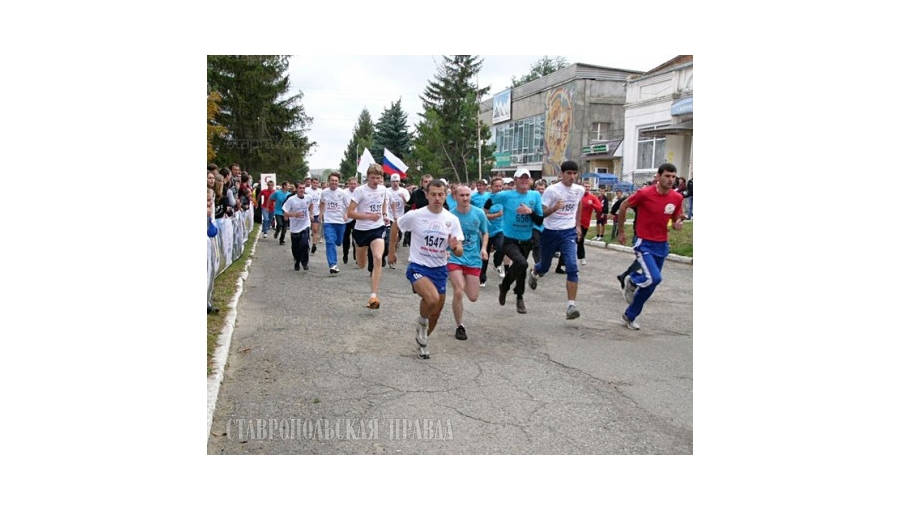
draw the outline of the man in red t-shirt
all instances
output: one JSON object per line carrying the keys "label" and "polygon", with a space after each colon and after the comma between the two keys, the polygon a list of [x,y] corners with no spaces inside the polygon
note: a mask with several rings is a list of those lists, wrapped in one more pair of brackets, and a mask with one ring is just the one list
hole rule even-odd
{"label": "man in red t-shirt", "polygon": [[634,208],[640,216],[640,221],[635,224],[635,240],[633,249],[643,272],[630,272],[624,279],[623,296],[629,305],[621,319],[629,329],[639,330],[640,326],[635,321],[647,301],[661,281],[661,269],[669,252],[668,237],[668,222],[672,220],[672,227],[676,230],[681,230],[683,226],[682,206],[683,196],[673,189],[677,171],[675,166],[669,163],[664,163],[659,167],[655,184],[639,190],[624,201],[618,212],[618,243],[625,245],[625,233],[624,226],[627,209]]}
{"label": "man in red t-shirt", "polygon": [[271,196],[275,191],[275,184],[270,178],[267,182],[267,188],[259,193],[259,204],[262,211],[262,219],[263,237],[267,239],[267,233],[274,219],[274,200],[271,200]]}

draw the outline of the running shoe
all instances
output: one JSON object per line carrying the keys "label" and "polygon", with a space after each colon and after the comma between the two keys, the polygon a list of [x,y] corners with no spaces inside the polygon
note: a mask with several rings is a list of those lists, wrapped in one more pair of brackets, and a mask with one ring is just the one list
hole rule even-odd
{"label": "running shoe", "polygon": [[629,320],[626,314],[623,313],[622,318],[622,319],[624,323],[629,329],[634,330],[640,330],[640,325],[636,322],[633,320]]}
{"label": "running shoe", "polygon": [[419,349],[419,357],[423,359],[429,359],[430,355],[427,349],[427,333],[428,323],[427,318],[423,324],[421,318],[417,320],[416,331],[416,342]]}
{"label": "running shoe", "polygon": [[536,290],[538,284],[537,279],[537,277],[533,272],[529,271],[528,278],[528,284],[529,286],[532,290]]}
{"label": "running shoe", "polygon": [[625,300],[629,305],[633,303],[634,299],[634,295],[637,288],[631,279],[630,275],[626,275],[624,279],[623,296]]}
{"label": "running shoe", "polygon": [[521,314],[526,314],[527,312],[524,301],[522,297],[518,297],[517,300],[516,309],[517,307],[517,312]]}
{"label": "running shoe", "polygon": [[372,309],[379,309],[380,307],[380,303],[377,297],[370,297],[367,303],[367,308]]}
{"label": "running shoe", "polygon": [[455,334],[455,338],[459,340],[467,340],[467,334],[464,326],[463,325],[459,325],[456,330]]}
{"label": "running shoe", "polygon": [[577,318],[581,316],[579,312],[574,305],[568,305],[566,312],[566,319],[568,320],[572,320]]}

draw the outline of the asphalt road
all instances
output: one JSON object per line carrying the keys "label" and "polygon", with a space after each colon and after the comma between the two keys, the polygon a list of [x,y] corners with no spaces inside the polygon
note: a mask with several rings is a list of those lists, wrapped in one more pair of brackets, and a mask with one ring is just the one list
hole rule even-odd
{"label": "asphalt road", "polygon": [[368,271],[339,263],[340,275],[329,276],[323,241],[311,258],[310,271],[294,271],[289,239],[284,246],[260,236],[237,312],[237,322],[208,440],[208,454],[692,454],[693,351],[693,266],[667,260],[663,270],[663,280],[638,319],[641,331],[628,330],[620,321],[625,304],[615,275],[629,265],[634,255],[595,247],[587,248],[587,265],[580,266],[579,319],[565,320],[565,276],[548,272],[535,291],[526,288],[527,315],[517,314],[512,291],[504,308],[497,303],[499,276],[492,270],[477,302],[465,302],[466,341],[455,340],[449,283],[444,313],[429,341],[431,360],[418,359],[414,339],[418,301],[405,277],[407,248],[400,248],[398,268],[385,268],[380,290],[381,310],[365,309],[369,288]]}

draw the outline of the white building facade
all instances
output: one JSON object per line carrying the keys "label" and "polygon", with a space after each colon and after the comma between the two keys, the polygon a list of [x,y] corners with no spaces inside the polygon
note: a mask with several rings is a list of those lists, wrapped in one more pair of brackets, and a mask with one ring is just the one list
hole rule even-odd
{"label": "white building facade", "polygon": [[626,83],[626,96],[624,126],[624,138],[622,144],[623,166],[623,180],[632,182],[637,187],[653,179],[659,166],[665,162],[673,163],[678,170],[678,175],[687,179],[692,177],[693,135],[693,55],[681,55],[644,74],[630,77]]}

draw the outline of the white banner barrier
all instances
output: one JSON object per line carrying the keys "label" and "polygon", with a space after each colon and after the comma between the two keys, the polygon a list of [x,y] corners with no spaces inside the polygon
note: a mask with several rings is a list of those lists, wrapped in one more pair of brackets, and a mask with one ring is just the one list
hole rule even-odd
{"label": "white banner barrier", "polygon": [[214,279],[226,269],[237,259],[241,257],[246,242],[253,228],[254,211],[252,205],[249,210],[236,212],[231,218],[226,216],[212,221],[218,229],[218,234],[213,238],[207,237],[207,287],[208,303],[212,303],[212,296]]}

